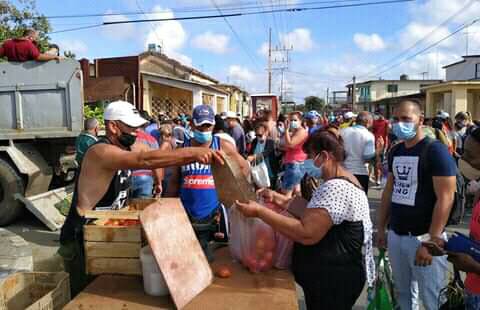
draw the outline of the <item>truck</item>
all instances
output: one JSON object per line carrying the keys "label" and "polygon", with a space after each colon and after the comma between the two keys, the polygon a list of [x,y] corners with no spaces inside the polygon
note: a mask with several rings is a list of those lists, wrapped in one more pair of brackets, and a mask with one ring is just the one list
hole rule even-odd
{"label": "truck", "polygon": [[59,61],[39,62],[34,61],[22,62],[0,62],[0,226],[5,226],[13,222],[24,210],[22,199],[38,195],[71,182],[75,176],[76,165],[74,158],[74,147],[75,139],[83,129],[83,82],[80,64],[71,58]]}
{"label": "truck", "polygon": [[279,114],[280,112],[279,102],[278,97],[274,94],[269,93],[267,94],[253,94],[251,95],[252,105],[252,112],[254,116],[258,111],[264,110],[268,110],[272,111],[272,115],[273,115],[275,119]]}

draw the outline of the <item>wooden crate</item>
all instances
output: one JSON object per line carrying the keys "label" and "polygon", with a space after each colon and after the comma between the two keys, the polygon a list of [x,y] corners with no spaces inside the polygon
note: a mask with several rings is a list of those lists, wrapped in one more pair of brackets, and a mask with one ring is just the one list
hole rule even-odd
{"label": "wooden crate", "polygon": [[8,276],[0,285],[0,309],[17,310],[53,310],[62,309],[70,300],[70,287],[68,274],[64,272],[20,272]]}
{"label": "wooden crate", "polygon": [[129,207],[124,210],[90,211],[85,212],[85,217],[91,219],[98,219],[92,223],[84,226],[84,242],[86,270],[87,274],[95,275],[106,274],[141,275],[142,273],[140,260],[139,258],[142,245],[146,243],[144,235],[140,224],[133,226],[115,226],[103,225],[108,219],[130,219],[139,220],[140,212],[149,205],[157,201],[157,199],[134,199],[129,201]]}

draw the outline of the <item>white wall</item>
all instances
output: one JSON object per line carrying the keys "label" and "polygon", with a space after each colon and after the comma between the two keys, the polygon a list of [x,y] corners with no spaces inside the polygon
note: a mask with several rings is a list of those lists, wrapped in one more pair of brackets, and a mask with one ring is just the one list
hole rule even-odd
{"label": "white wall", "polygon": [[[420,85],[433,84],[437,83],[426,80],[407,80],[401,81],[375,81],[369,83],[370,87],[370,95],[371,101],[381,100],[382,99],[392,97],[403,96],[412,94],[419,93],[421,89]],[[395,93],[391,93],[387,92],[387,88],[390,84],[394,85],[398,85],[398,91]],[[357,90],[357,103],[359,100],[360,92]]]}
{"label": "white wall", "polygon": [[478,62],[480,65],[480,57],[474,57],[470,58],[465,58],[465,62],[460,63],[446,68],[446,81],[459,80],[470,80],[475,79],[475,66]]}

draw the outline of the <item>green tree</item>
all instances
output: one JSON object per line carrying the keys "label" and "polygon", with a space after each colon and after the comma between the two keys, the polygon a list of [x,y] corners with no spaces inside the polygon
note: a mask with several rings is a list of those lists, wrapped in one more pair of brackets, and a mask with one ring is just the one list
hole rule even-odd
{"label": "green tree", "polygon": [[21,37],[25,29],[30,28],[36,29],[39,33],[39,40],[37,43],[42,53],[47,50],[50,38],[49,38],[48,33],[52,30],[49,22],[45,16],[38,13],[35,0],[17,0],[18,4],[14,5],[11,1],[5,0],[0,0],[0,42],[7,40],[7,39]]}
{"label": "green tree", "polygon": [[325,107],[325,102],[323,99],[316,96],[309,96],[305,98],[305,102],[304,107],[305,111],[308,111],[315,110],[320,112],[321,110],[322,112]]}

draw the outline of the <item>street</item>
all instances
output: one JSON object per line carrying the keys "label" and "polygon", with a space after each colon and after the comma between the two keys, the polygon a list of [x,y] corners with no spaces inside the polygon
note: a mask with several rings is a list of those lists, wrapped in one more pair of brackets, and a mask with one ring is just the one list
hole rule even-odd
{"label": "street", "polygon": [[[23,248],[22,251],[30,250],[33,258],[33,269],[36,271],[59,271],[63,269],[62,261],[56,253],[58,247],[59,231],[53,232],[49,230],[37,219],[32,215],[27,213],[16,223],[5,228],[5,230],[21,237],[28,243],[28,249]],[[380,201],[381,191],[375,188],[369,191],[369,198],[371,210],[371,217],[375,224],[375,213]],[[449,227],[447,231],[457,231],[468,234],[468,224],[470,217],[470,213],[465,216],[464,224],[456,226]],[[367,290],[365,286],[363,293],[358,300],[354,309],[364,309],[367,304]],[[296,286],[299,298],[299,306],[301,310],[305,309],[303,294],[300,287]],[[15,255],[11,251],[9,255]]]}

